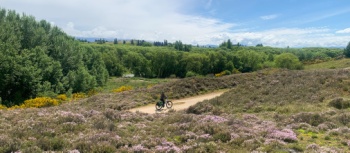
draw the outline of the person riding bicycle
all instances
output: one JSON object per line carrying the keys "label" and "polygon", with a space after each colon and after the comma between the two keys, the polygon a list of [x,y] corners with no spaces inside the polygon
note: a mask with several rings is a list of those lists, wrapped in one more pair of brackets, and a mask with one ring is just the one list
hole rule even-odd
{"label": "person riding bicycle", "polygon": [[164,108],[166,101],[164,101],[168,98],[167,97],[164,93],[165,92],[162,92],[160,98],[160,100],[162,101],[162,105]]}

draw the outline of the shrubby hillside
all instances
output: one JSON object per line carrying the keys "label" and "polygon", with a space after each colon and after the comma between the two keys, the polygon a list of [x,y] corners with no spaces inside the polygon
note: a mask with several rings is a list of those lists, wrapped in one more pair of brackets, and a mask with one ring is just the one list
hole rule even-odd
{"label": "shrubby hillside", "polygon": [[[112,94],[98,94],[88,98],[63,104],[55,107],[6,110],[0,110],[1,123],[0,151],[5,152],[17,151],[28,152],[57,151],[72,152],[214,152],[218,151],[231,152],[349,152],[348,140],[349,132],[347,111],[350,106],[348,90],[350,71],[344,69],[315,71],[296,71],[271,69],[251,73],[237,74],[216,78],[189,78],[167,82],[148,88],[143,88]],[[227,88],[231,90],[216,99],[203,101],[183,111],[155,114],[133,113],[126,111],[130,108],[145,104],[156,100],[160,90],[165,90],[171,99],[183,97],[221,88]]]}

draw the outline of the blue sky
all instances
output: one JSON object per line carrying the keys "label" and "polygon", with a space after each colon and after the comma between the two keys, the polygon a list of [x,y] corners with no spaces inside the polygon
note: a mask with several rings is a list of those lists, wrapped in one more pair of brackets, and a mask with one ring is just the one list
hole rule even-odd
{"label": "blue sky", "polygon": [[80,37],[94,37],[128,39],[142,39],[152,41],[162,41],[166,39],[170,42],[178,40],[188,44],[199,45],[213,44],[217,45],[228,39],[235,43],[253,46],[261,42],[264,46],[283,47],[345,47],[350,40],[350,0],[101,0],[97,1],[75,0],[0,0],[0,7],[35,16],[37,20],[44,19],[59,27],[70,35]]}

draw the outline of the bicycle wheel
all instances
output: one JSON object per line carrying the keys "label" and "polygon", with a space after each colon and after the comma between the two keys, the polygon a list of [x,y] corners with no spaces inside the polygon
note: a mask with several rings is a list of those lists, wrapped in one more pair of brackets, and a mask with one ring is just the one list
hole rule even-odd
{"label": "bicycle wheel", "polygon": [[170,107],[171,109],[173,105],[172,101],[167,101],[166,106],[166,107],[170,109]]}
{"label": "bicycle wheel", "polygon": [[157,102],[155,106],[156,108],[156,110],[161,110],[163,108],[161,104],[159,103],[161,102]]}

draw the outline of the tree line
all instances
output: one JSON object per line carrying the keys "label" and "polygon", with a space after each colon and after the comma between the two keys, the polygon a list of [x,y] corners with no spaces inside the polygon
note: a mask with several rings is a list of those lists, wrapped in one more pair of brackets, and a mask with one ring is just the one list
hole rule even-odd
{"label": "tree line", "polygon": [[212,48],[192,47],[191,51],[179,50],[170,45],[162,47],[156,46],[151,47],[133,46],[85,44],[83,46],[92,48],[91,50],[101,53],[110,76],[120,76],[126,72],[135,74],[135,76],[152,78],[156,77],[160,78],[164,78],[173,76],[178,77],[185,77],[191,75],[203,75],[219,73],[223,71],[236,72],[250,72],[265,68],[273,67],[277,67],[293,69],[303,69],[303,63],[308,63],[324,61],[343,56],[343,50],[334,48],[302,48],[298,49],[265,47],[246,47],[239,45],[233,45],[231,49],[224,47]]}

